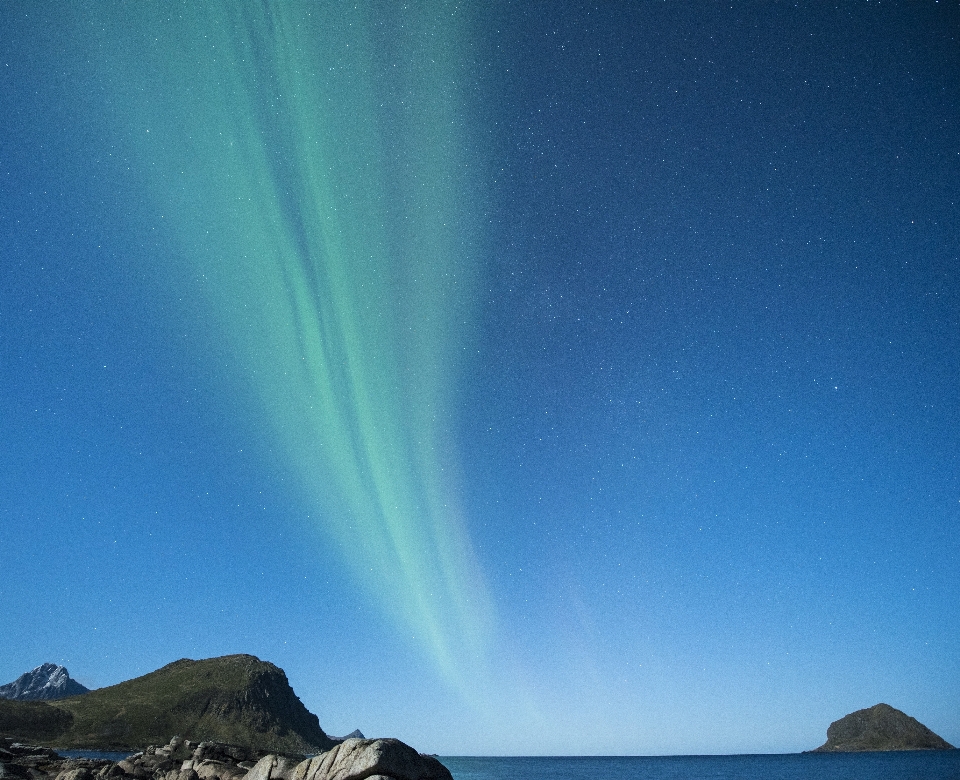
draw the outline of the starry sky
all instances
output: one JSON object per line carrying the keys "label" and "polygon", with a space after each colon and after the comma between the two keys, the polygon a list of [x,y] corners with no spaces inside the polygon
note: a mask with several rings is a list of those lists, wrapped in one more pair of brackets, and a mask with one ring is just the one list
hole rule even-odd
{"label": "starry sky", "polygon": [[883,700],[960,745],[960,10],[955,2],[739,3],[461,3],[219,2],[34,4],[12,0],[0,5],[0,521],[0,683],[53,660],[90,688],[115,684],[175,660],[247,652],[279,665],[328,733],[399,737],[424,751],[445,754],[657,754],[791,752],[819,746],[830,721]]}

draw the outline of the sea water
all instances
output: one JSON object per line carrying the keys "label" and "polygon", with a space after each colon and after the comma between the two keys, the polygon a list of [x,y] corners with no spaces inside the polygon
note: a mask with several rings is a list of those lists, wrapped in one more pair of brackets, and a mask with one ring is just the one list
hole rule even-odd
{"label": "sea water", "polygon": [[457,780],[960,780],[960,750],[867,753],[697,756],[643,757],[444,757],[440,759]]}
{"label": "sea water", "polygon": [[[440,757],[441,761],[451,772],[455,780],[960,780],[960,750],[938,751],[814,754],[690,756],[650,757]],[[60,750],[61,756],[101,758],[118,761],[129,754],[75,750]]]}

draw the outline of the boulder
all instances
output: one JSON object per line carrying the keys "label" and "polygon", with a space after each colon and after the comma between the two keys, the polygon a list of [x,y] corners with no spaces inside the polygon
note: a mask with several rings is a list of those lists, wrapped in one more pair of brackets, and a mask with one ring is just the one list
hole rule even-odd
{"label": "boulder", "polygon": [[297,764],[294,760],[287,757],[270,754],[259,760],[247,773],[245,780],[291,780]]}
{"label": "boulder", "polygon": [[[113,766],[112,762],[104,759],[77,758],[73,759],[65,759],[56,764],[52,764],[45,772],[56,780],[92,780],[96,777],[100,777],[104,771]],[[54,772],[55,767],[58,771]]]}
{"label": "boulder", "polygon": [[30,776],[27,768],[14,763],[0,762],[0,780],[29,780]]}
{"label": "boulder", "polygon": [[214,761],[232,764],[241,764],[248,763],[248,770],[257,761],[265,755],[265,751],[260,751],[226,743],[206,741],[198,744],[194,749],[191,757],[196,765],[204,761]]}
{"label": "boulder", "polygon": [[435,757],[419,754],[415,749],[396,739],[382,739],[370,740],[348,739],[325,753],[303,762],[297,766],[289,780],[369,780],[375,776],[391,780],[453,780],[449,771]]}
{"label": "boulder", "polygon": [[242,780],[247,773],[247,770],[233,763],[213,760],[205,760],[194,764],[193,770],[200,780]]}
{"label": "boulder", "polygon": [[126,775],[141,780],[147,780],[151,773],[146,770],[139,762],[140,755],[135,757],[131,756],[118,762],[117,767]]}
{"label": "boulder", "polygon": [[89,768],[85,767],[64,769],[59,772],[56,777],[56,780],[92,780],[93,776]]}
{"label": "boulder", "polygon": [[6,741],[6,751],[17,757],[18,760],[24,757],[44,757],[50,759],[56,759],[60,757],[54,750],[44,747],[32,745],[26,745],[19,742]]}
{"label": "boulder", "polygon": [[176,766],[176,762],[169,757],[169,753],[162,749],[156,749],[154,753],[146,752],[133,762],[137,766],[142,770],[152,776],[156,776],[165,774]]}
{"label": "boulder", "polygon": [[97,774],[98,780],[117,780],[126,776],[122,768],[116,763],[115,763],[105,765]]}

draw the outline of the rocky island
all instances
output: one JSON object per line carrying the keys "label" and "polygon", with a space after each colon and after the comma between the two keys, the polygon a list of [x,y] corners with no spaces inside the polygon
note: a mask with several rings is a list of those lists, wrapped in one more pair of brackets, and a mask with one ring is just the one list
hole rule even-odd
{"label": "rocky island", "polygon": [[951,745],[917,720],[886,704],[881,703],[872,707],[856,711],[834,722],[827,728],[827,743],[810,752],[854,752],[877,751],[932,750],[954,749]]}

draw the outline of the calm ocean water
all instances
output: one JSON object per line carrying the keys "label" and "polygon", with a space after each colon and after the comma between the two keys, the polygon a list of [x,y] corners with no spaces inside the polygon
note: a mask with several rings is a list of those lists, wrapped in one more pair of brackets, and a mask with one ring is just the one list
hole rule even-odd
{"label": "calm ocean water", "polygon": [[[449,768],[455,780],[960,780],[960,750],[876,753],[644,757],[442,757],[441,761]],[[59,753],[66,757],[99,757],[117,761],[125,757],[125,753],[103,753],[64,750]]]}
{"label": "calm ocean water", "polygon": [[502,758],[480,757],[441,757],[441,761],[449,768],[455,780],[929,780],[960,780],[960,750],[940,751],[845,754],[802,754],[723,756],[629,757],[518,757]]}

